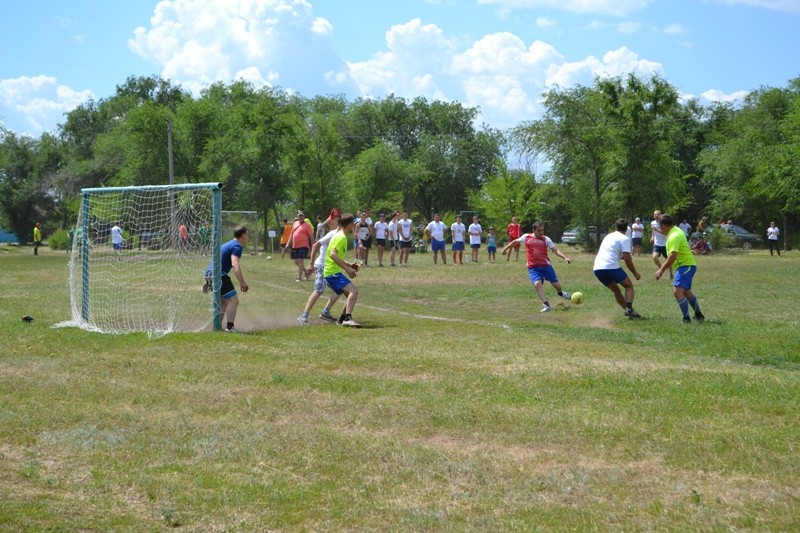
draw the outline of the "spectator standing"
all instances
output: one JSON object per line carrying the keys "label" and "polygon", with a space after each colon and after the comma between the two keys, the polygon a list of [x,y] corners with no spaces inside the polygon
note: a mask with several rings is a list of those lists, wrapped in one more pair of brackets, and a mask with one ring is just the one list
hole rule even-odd
{"label": "spectator standing", "polygon": [[312,229],[309,223],[306,223],[304,212],[298,212],[294,223],[292,226],[291,233],[285,249],[291,251],[290,258],[294,261],[298,271],[296,282],[300,282],[304,277],[309,280],[310,272],[306,270],[304,262],[308,255],[313,237]]}
{"label": "spectator standing", "polygon": [[450,230],[452,238],[452,261],[454,265],[463,265],[463,254],[465,247],[465,239],[466,229],[462,221],[462,216],[457,214],[456,221],[451,226]]}
{"label": "spectator standing", "polygon": [[398,222],[398,227],[400,250],[400,265],[406,267],[408,262],[408,257],[413,244],[413,220],[409,218],[409,214],[408,211],[403,211],[402,217]]}
{"label": "spectator standing", "polygon": [[[507,236],[509,237],[510,241],[516,241],[522,234],[522,226],[518,222],[518,218],[515,216],[513,216],[511,221],[508,225],[506,231]],[[521,246],[518,241],[514,246],[515,256],[515,260],[518,261],[519,259],[519,250]],[[507,256],[507,261],[511,260],[510,259],[511,255],[510,252]]]}
{"label": "spectator standing", "polygon": [[38,247],[42,245],[41,223],[36,221],[33,232],[34,255],[38,256]]}
{"label": "spectator standing", "polygon": [[640,217],[636,217],[634,222],[631,226],[632,254],[639,255],[641,254],[642,243],[644,234],[644,226],[641,221]]}
{"label": "spectator standing", "polygon": [[387,236],[389,243],[388,243],[391,251],[390,258],[390,266],[394,267],[397,266],[396,261],[396,254],[399,248],[398,239],[398,218],[399,214],[397,212],[393,212],[390,221],[387,226]]}
{"label": "spectator standing", "polygon": [[378,255],[379,267],[384,267],[383,261],[383,257],[386,244],[388,224],[385,219],[386,215],[382,213],[379,214],[379,219],[373,226],[374,237]]}
{"label": "spectator standing", "polygon": [[440,253],[443,263],[447,265],[445,253],[446,246],[445,239],[445,232],[447,228],[446,224],[440,220],[440,213],[434,213],[434,219],[425,228],[424,233],[427,234],[431,241],[431,247],[433,254],[433,260],[436,265],[438,262],[438,256]]}
{"label": "spectator standing", "polygon": [[468,232],[470,239],[470,244],[472,253],[471,256],[472,263],[478,263],[478,256],[482,241],[482,234],[483,232],[482,227],[479,222],[479,218],[477,215],[473,217],[473,223],[468,227]]}
{"label": "spectator standing", "polygon": [[[650,241],[653,245],[652,257],[654,262],[659,269],[661,266],[660,257],[667,258],[666,245],[667,236],[660,230],[660,219],[662,214],[660,210],[656,210],[652,221],[651,222],[651,236]],[[670,270],[670,279],[673,279],[673,272],[671,267]]]}
{"label": "spectator standing", "polygon": [[767,229],[767,238],[769,245],[770,255],[773,256],[773,247],[777,252],[778,256],[781,256],[780,250],[780,246],[779,242],[780,231],[778,227],[776,226],[774,221],[772,221]]}

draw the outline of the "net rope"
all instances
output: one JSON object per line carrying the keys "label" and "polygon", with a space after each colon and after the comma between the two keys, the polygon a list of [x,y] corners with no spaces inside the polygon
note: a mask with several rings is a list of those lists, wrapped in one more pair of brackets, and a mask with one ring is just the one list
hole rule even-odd
{"label": "net rope", "polygon": [[[79,214],[70,262],[70,281],[72,321],[64,324],[104,333],[144,332],[157,336],[176,331],[197,331],[209,328],[213,320],[213,305],[212,292],[203,293],[204,272],[211,262],[211,246],[214,241],[213,189],[196,189],[186,190],[131,188],[120,192],[90,193]],[[122,243],[115,246],[113,235],[115,226],[121,229]]]}

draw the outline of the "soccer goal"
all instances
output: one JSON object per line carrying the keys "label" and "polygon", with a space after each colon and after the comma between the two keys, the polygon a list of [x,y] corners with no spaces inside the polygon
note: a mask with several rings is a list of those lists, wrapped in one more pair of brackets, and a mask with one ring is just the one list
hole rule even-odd
{"label": "soccer goal", "polygon": [[[106,333],[144,332],[156,336],[176,331],[198,331],[212,326],[221,330],[219,285],[220,281],[220,249],[222,234],[221,183],[192,184],[81,189],[81,203],[70,260],[70,280],[72,320],[63,324]],[[210,264],[215,287],[208,293],[203,293],[204,272]]]}

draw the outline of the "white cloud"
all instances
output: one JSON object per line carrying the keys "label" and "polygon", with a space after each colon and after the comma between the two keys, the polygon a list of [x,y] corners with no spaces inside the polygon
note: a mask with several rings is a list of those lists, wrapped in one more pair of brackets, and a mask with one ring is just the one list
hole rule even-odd
{"label": "white cloud", "polygon": [[745,5],[777,11],[793,13],[800,13],[800,2],[797,0],[717,0],[718,3],[733,5]]}
{"label": "white cloud", "polygon": [[661,33],[672,36],[682,35],[688,32],[686,30],[682,25],[677,23],[674,23],[660,30]]}
{"label": "white cloud", "polygon": [[325,73],[341,70],[345,65],[332,51],[333,26],[323,17],[313,17],[311,4],[306,0],[162,0],[156,6],[148,27],[137,27],[127,45],[133,52],[161,67],[161,75],[177,82],[192,90],[217,81],[229,82],[238,77],[255,83],[281,83],[284,89],[305,92],[314,81],[318,85],[326,80]]}
{"label": "white cloud", "polygon": [[747,91],[738,91],[728,94],[716,89],[711,89],[702,93],[701,96],[705,99],[711,102],[715,102],[734,103],[742,100],[750,93]]}
{"label": "white cloud", "polygon": [[568,87],[579,83],[586,84],[591,83],[594,76],[605,77],[610,77],[633,73],[639,76],[647,76],[662,72],[663,68],[660,63],[639,59],[638,55],[631,51],[626,46],[619,49],[607,52],[600,61],[592,55],[580,61],[566,63],[559,65],[553,64],[548,70],[545,86],[553,86]]}
{"label": "white cloud", "polygon": [[77,91],[67,86],[58,84],[57,79],[50,76],[39,75],[39,76],[0,80],[0,103],[20,114],[31,131],[38,134],[43,131],[42,123],[56,123],[65,113],[96,96],[89,90]]}
{"label": "white cloud", "polygon": [[642,23],[634,21],[630,21],[626,22],[618,24],[618,32],[625,34],[631,34],[635,33],[641,29]]}
{"label": "white cloud", "polygon": [[652,2],[652,0],[478,0],[478,4],[485,4],[496,5],[503,10],[549,8],[558,9],[581,14],[596,14],[620,16],[624,16],[642,9]]}
{"label": "white cloud", "polygon": [[554,20],[546,17],[539,17],[536,19],[536,23],[537,27],[551,27],[556,25],[557,21]]}

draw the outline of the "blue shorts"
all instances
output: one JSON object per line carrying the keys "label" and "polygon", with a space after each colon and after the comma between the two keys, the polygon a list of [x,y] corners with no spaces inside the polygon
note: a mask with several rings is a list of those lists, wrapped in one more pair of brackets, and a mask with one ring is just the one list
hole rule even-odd
{"label": "blue shorts", "polygon": [[667,251],[666,246],[653,245],[653,255],[657,254],[657,256],[662,256],[667,259]]}
{"label": "blue shorts", "polygon": [[496,253],[496,246],[487,246],[487,251],[490,253]]}
{"label": "blue shorts", "polygon": [[475,243],[470,245],[472,249],[480,249],[481,245],[480,243]]}
{"label": "blue shorts", "polygon": [[342,272],[327,276],[326,275],[325,279],[331,289],[338,295],[342,294],[344,288],[348,286],[351,282]]}
{"label": "blue shorts", "polygon": [[465,248],[464,242],[462,241],[456,241],[452,243],[452,251],[463,251]]}
{"label": "blue shorts", "polygon": [[641,246],[643,241],[643,238],[641,237],[634,237],[630,240],[632,240],[632,244],[635,246]]}
{"label": "blue shorts", "polygon": [[678,267],[675,271],[674,281],[673,285],[677,287],[681,287],[687,290],[691,291],[693,279],[696,272],[697,267],[693,265],[691,266],[686,266]]}
{"label": "blue shorts", "polygon": [[598,280],[607,287],[614,283],[620,284],[629,278],[622,268],[616,268],[618,269],[604,270],[595,270],[594,273]]}
{"label": "blue shorts", "polygon": [[531,283],[535,283],[539,281],[545,280],[554,283],[558,281],[554,268],[551,266],[543,266],[539,267],[533,267],[529,268],[529,275]]}
{"label": "blue shorts", "polygon": [[114,251],[118,251],[123,249],[123,244],[121,243],[113,243],[113,249]]}
{"label": "blue shorts", "polygon": [[445,247],[445,242],[446,241],[442,240],[431,239],[431,247],[433,252],[440,251],[445,251],[446,245]]}

